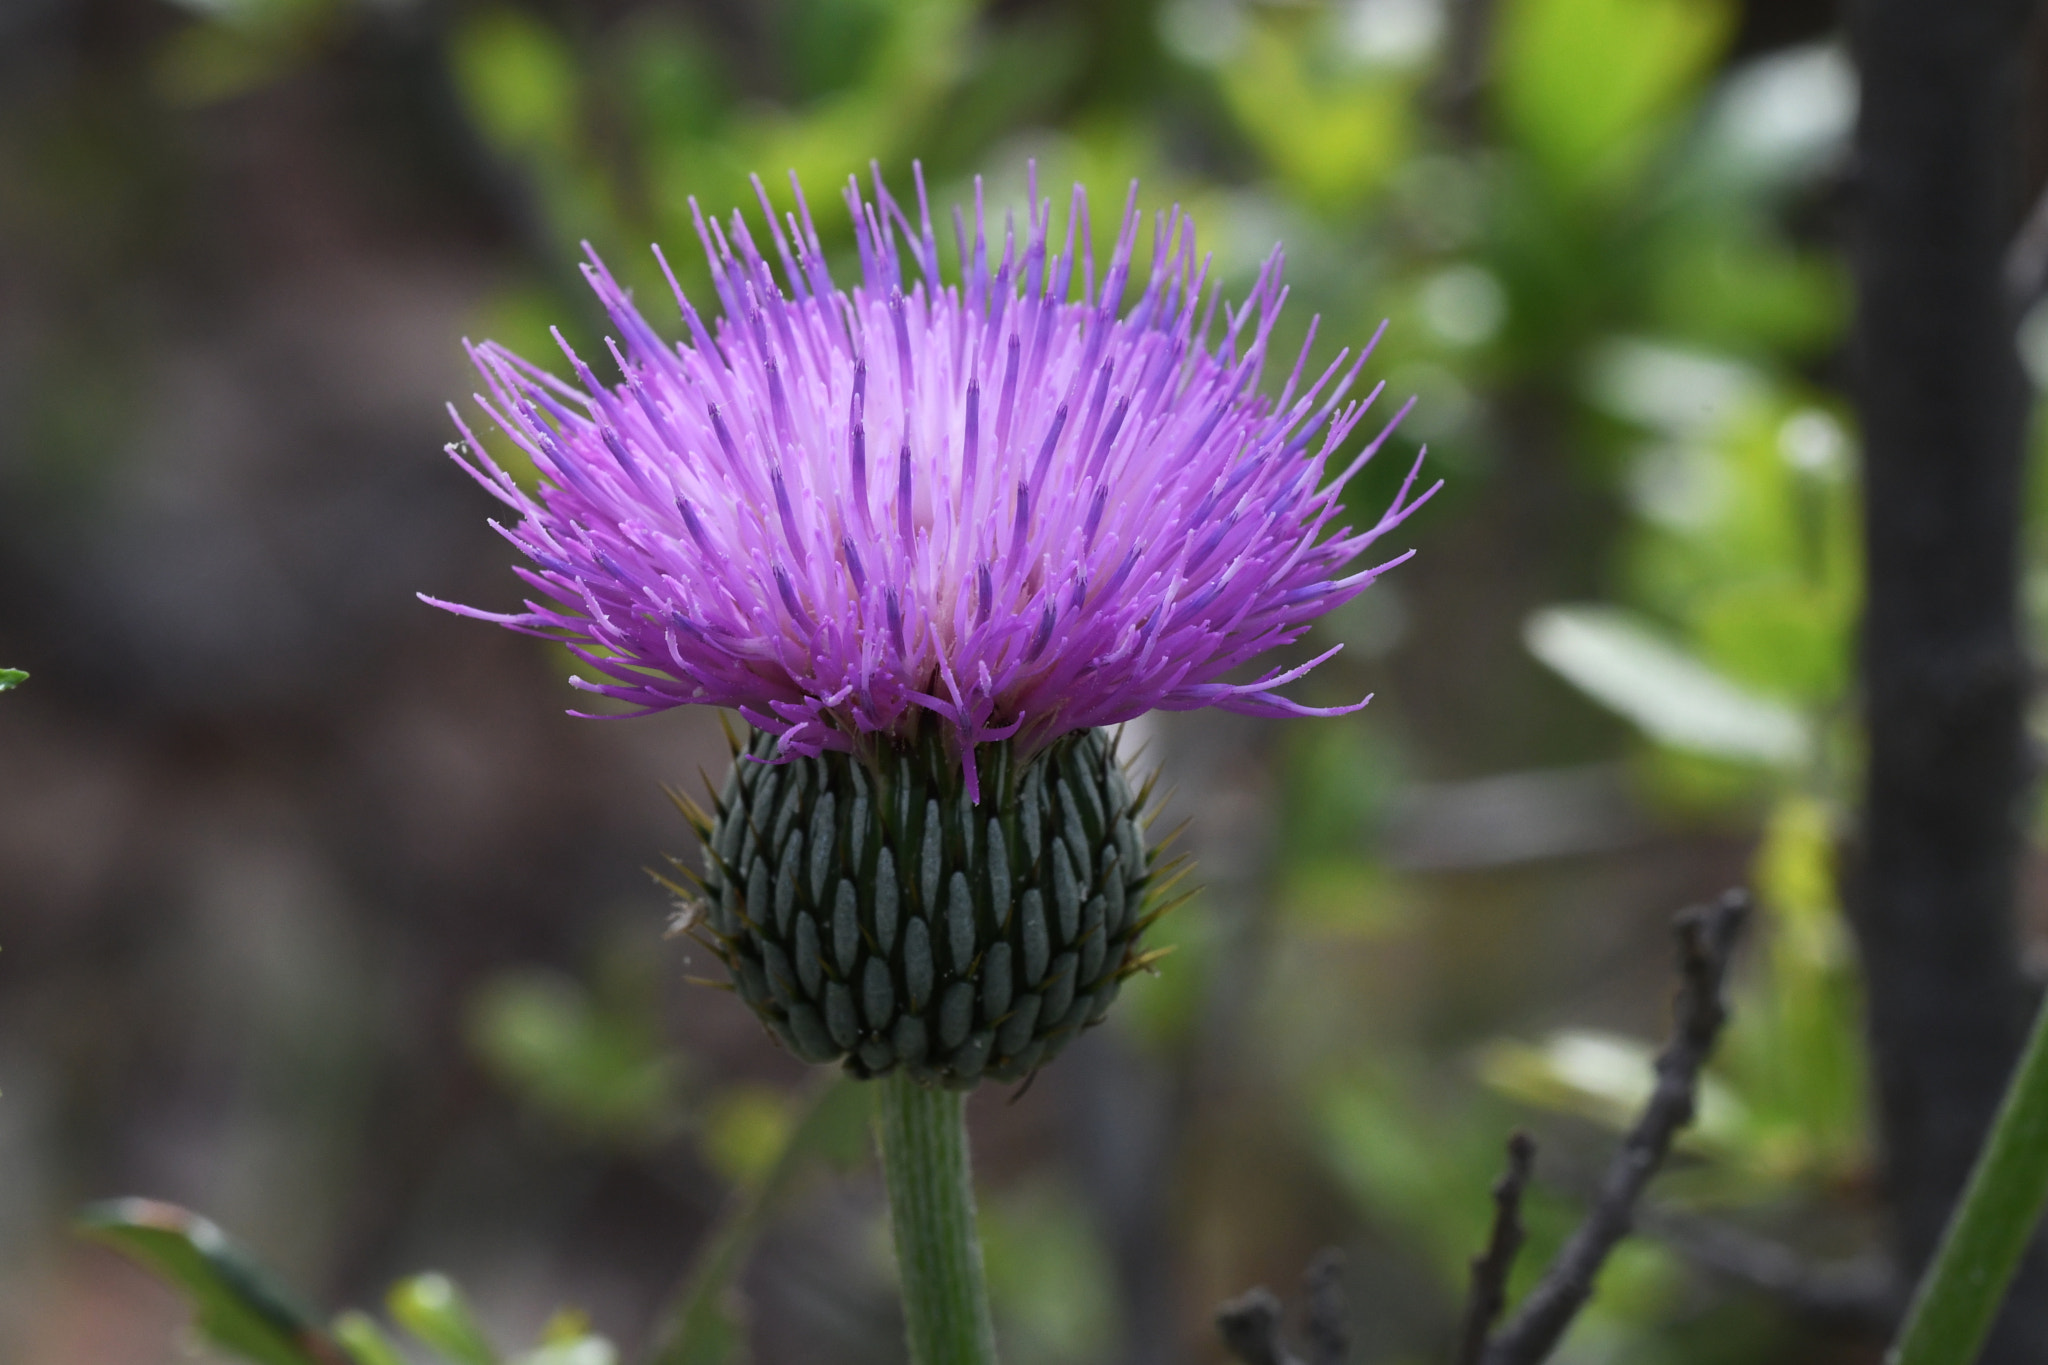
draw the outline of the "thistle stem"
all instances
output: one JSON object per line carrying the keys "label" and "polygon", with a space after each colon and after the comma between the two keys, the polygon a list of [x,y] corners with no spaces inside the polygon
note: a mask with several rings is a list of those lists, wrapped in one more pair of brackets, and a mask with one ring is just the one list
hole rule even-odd
{"label": "thistle stem", "polygon": [[995,1365],[996,1353],[974,1205],[962,1092],[925,1089],[899,1071],[878,1082],[877,1134],[892,1218],[912,1365]]}
{"label": "thistle stem", "polygon": [[1935,1257],[1916,1290],[1906,1321],[1887,1358],[1888,1365],[1966,1365],[1975,1360],[1994,1322],[2014,1272],[2048,1204],[2048,1000],[2044,1004],[1961,1200],[1953,1212]]}

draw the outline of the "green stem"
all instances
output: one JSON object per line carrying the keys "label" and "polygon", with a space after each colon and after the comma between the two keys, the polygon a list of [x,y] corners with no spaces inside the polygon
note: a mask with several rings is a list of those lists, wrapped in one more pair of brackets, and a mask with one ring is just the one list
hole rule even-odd
{"label": "green stem", "polygon": [[2013,1275],[2048,1202],[2048,1000],[2043,1007],[1962,1198],[1951,1218],[1936,1256],[1917,1289],[1905,1323],[1887,1359],[1888,1365],[1967,1365],[1976,1359]]}
{"label": "green stem", "polygon": [[892,1217],[912,1365],[996,1365],[994,1337],[977,1230],[964,1117],[964,1095],[959,1092],[925,1089],[899,1071],[878,1082],[877,1132]]}

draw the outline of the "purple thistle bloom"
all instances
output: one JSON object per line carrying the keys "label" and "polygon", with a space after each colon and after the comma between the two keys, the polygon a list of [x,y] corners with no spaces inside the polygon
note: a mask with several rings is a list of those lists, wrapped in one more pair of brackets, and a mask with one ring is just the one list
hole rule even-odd
{"label": "purple thistle bloom", "polygon": [[605,680],[571,682],[651,712],[694,702],[734,708],[793,756],[859,749],[867,736],[912,733],[926,711],[949,729],[975,800],[974,744],[1013,737],[1023,758],[1065,732],[1123,722],[1150,710],[1214,706],[1254,714],[1340,715],[1364,705],[1315,710],[1275,693],[1338,651],[1243,684],[1220,681],[1233,668],[1300,637],[1315,617],[1350,599],[1395,562],[1346,573],[1353,560],[1436,490],[1411,497],[1420,462],[1374,526],[1329,532],[1345,485],[1387,438],[1407,407],[1331,479],[1326,468],[1379,393],[1345,401],[1372,345],[1301,387],[1307,344],[1277,400],[1256,391],[1284,294],[1277,246],[1240,308],[1223,307],[1220,340],[1210,345],[1217,307],[1188,217],[1177,208],[1155,220],[1152,267],[1137,303],[1119,317],[1142,221],[1133,184],[1112,259],[1098,282],[1083,189],[1075,187],[1065,248],[1052,254],[1050,201],[1033,196],[1022,241],[1010,219],[992,242],[977,190],[972,237],[955,209],[962,282],[944,284],[921,174],[914,225],[875,176],[873,202],[848,178],[862,282],[846,291],[833,284],[802,192],[781,224],[756,180],[781,283],[736,211],[727,227],[696,217],[724,315],[708,327],[667,272],[690,337],[672,347],[657,335],[593,252],[584,271],[625,343],[607,343],[624,382],[607,385],[563,343],[580,388],[489,342],[470,351],[491,392],[477,401],[539,469],[538,497],[519,489],[456,416],[464,441],[449,452],[521,519],[505,536],[533,562],[516,570],[542,597],[507,615],[426,599],[453,611],[562,641]]}

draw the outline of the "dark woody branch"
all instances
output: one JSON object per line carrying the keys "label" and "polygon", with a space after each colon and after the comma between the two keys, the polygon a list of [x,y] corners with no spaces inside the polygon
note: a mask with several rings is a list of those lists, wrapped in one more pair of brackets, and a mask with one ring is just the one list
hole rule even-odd
{"label": "dark woody branch", "polygon": [[[1608,1169],[1592,1208],[1512,1318],[1477,1354],[1462,1358],[1483,1365],[1534,1365],[1548,1358],[1593,1292],[1596,1280],[1611,1251],[1633,1227],[1636,1207],[1644,1189],[1667,1155],[1675,1137],[1694,1117],[1699,1079],[1727,1017],[1722,992],[1732,952],[1751,905],[1746,892],[1730,891],[1711,907],[1687,912],[1677,919],[1681,980],[1673,1035],[1656,1061],[1656,1085],[1647,1104]],[[1494,1248],[1475,1265],[1475,1293],[1498,1290],[1510,1266],[1486,1267]],[[1520,1185],[1504,1179],[1496,1230],[1515,1217]],[[1480,1316],[1486,1304],[1474,1303],[1472,1317]]]}
{"label": "dark woody branch", "polygon": [[[1536,1144],[1521,1132],[1508,1141],[1508,1167],[1493,1189],[1495,1212],[1488,1246],[1472,1262],[1472,1286],[1454,1365],[1536,1365],[1550,1356],[1580,1309],[1589,1300],[1606,1258],[1633,1226],[1642,1192],[1668,1155],[1674,1138],[1694,1117],[1699,1080],[1727,1017],[1722,993],[1733,950],[1751,906],[1747,893],[1731,890],[1713,905],[1681,914],[1676,924],[1681,978],[1673,1035],[1657,1059],[1654,1092],[1609,1167],[1591,1210],[1505,1327],[1494,1331],[1506,1305],[1506,1288],[1524,1237],[1520,1205],[1532,1174]],[[1343,1365],[1347,1349],[1337,1285],[1340,1264],[1334,1252],[1324,1252],[1309,1270],[1308,1357],[1296,1357],[1285,1344],[1280,1301],[1262,1286],[1222,1306],[1216,1320],[1226,1348],[1241,1365]]]}
{"label": "dark woody branch", "polygon": [[1508,1167],[1493,1188],[1494,1216],[1487,1249],[1471,1261],[1471,1290],[1454,1365],[1482,1365],[1491,1333],[1506,1306],[1507,1284],[1526,1234],[1520,1215],[1522,1197],[1533,1172],[1536,1145],[1529,1133],[1517,1131],[1507,1143]]}

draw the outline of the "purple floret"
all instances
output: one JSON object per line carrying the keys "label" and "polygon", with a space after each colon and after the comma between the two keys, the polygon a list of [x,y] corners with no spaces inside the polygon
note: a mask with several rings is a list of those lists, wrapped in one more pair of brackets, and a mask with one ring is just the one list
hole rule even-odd
{"label": "purple floret", "polygon": [[780,738],[783,756],[851,749],[936,719],[951,730],[974,791],[973,745],[1013,736],[1026,756],[1065,732],[1123,722],[1155,708],[1331,716],[1359,707],[1306,708],[1274,692],[1337,652],[1244,684],[1221,681],[1235,667],[1290,641],[1405,557],[1346,573],[1353,560],[1436,490],[1411,497],[1421,460],[1374,526],[1328,532],[1346,483],[1385,441],[1407,406],[1332,479],[1326,468],[1379,393],[1345,401],[1372,345],[1301,387],[1307,344],[1277,400],[1256,391],[1285,290],[1277,247],[1211,347],[1217,302],[1180,209],[1155,219],[1151,272],[1136,303],[1119,317],[1141,224],[1134,183],[1110,266],[1098,284],[1083,189],[1076,185],[1065,248],[1052,256],[1050,201],[1033,197],[1022,242],[1010,220],[993,243],[977,191],[972,233],[955,209],[963,281],[944,284],[921,176],[914,225],[875,175],[872,203],[848,179],[862,281],[846,291],[833,284],[802,190],[782,223],[760,193],[781,284],[736,211],[727,228],[697,215],[723,314],[708,327],[676,286],[687,341],[665,344],[593,253],[584,271],[624,341],[607,343],[623,383],[605,384],[564,344],[578,388],[490,342],[470,351],[490,390],[477,401],[540,471],[537,497],[520,489],[465,427],[450,453],[521,519],[502,533],[533,562],[515,571],[541,595],[508,615],[436,601],[450,610],[564,642],[604,679],[571,682],[649,712],[695,702],[728,707]]}

